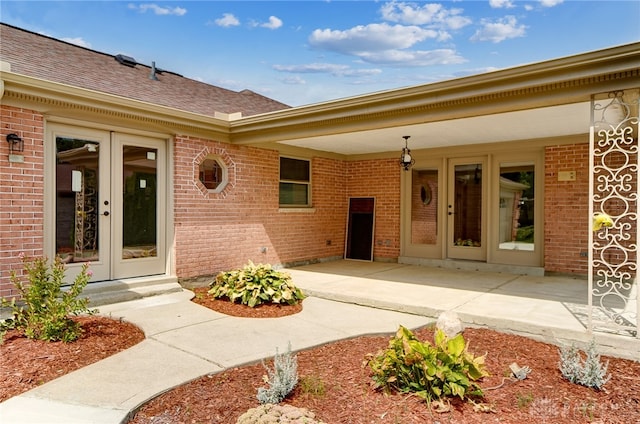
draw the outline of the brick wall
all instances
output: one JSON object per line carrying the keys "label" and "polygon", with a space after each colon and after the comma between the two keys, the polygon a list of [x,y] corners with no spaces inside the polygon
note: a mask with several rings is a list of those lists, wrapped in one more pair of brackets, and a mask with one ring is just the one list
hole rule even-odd
{"label": "brick wall", "polygon": [[[342,257],[344,253],[348,197],[372,196],[376,198],[376,216],[374,248],[374,258],[381,260],[395,260],[399,253],[399,169],[395,160],[350,162],[316,157],[311,160],[313,209],[279,209],[278,201],[279,152],[249,147],[234,146],[196,138],[178,137],[175,144],[175,178],[176,266],[179,278],[190,278],[215,274],[220,271],[240,267],[249,260],[257,263],[288,264],[327,258]],[[199,160],[212,153],[221,158],[229,170],[229,183],[222,193],[217,194],[204,191],[195,183]]]}
{"label": "brick wall", "polygon": [[[0,118],[0,185],[0,296],[11,296],[15,293],[9,279],[12,270],[22,276],[22,264],[19,256],[22,252],[26,257],[43,256],[43,238],[44,196],[43,183],[44,179],[43,128],[43,116],[33,111],[14,107],[0,106]],[[8,162],[9,147],[6,141],[6,134],[17,133],[24,141],[24,163],[12,163]]]}
{"label": "brick wall", "polygon": [[[589,143],[580,144],[557,146],[549,146],[545,148],[545,194],[544,198],[545,230],[544,236],[545,250],[545,270],[551,272],[587,274],[588,268],[588,260],[580,253],[586,253],[588,248],[588,204],[589,176]],[[562,171],[576,171],[576,181],[558,181],[558,173]]]}
{"label": "brick wall", "polygon": [[[177,137],[175,145],[175,193],[176,265],[178,277],[186,278],[208,275],[244,265],[248,260],[258,263],[283,264],[342,256],[344,247],[346,204],[344,177],[345,165],[342,161],[314,157],[311,162],[312,197],[313,209],[279,209],[279,155],[277,151],[230,145],[191,137]],[[222,193],[210,193],[196,183],[199,160],[211,154],[218,156],[228,169],[229,181]]]}
{"label": "brick wall", "polygon": [[[262,263],[285,264],[341,257],[344,252],[348,197],[375,197],[374,259],[395,261],[400,248],[400,168],[394,159],[347,161],[315,157],[311,159],[313,209],[292,210],[280,209],[278,203],[279,153],[275,151],[243,146],[237,146],[196,138],[178,136],[174,145],[174,193],[176,270],[179,277],[184,278],[215,274],[220,271],[241,266],[249,260]],[[1,111],[2,141],[11,131],[19,134],[25,141],[24,163],[8,163],[8,142],[0,143],[0,253],[0,293],[4,296],[10,295],[10,270],[21,271],[20,252],[30,257],[43,255],[43,118],[38,114],[24,109],[2,106]],[[545,264],[547,271],[584,274],[587,269],[586,258],[580,255],[586,251],[588,234],[580,223],[587,223],[588,144],[567,146],[548,146],[545,152]],[[215,155],[227,168],[228,184],[220,193],[209,192],[197,181],[199,162],[209,155]],[[577,181],[558,182],[558,171],[576,171]]]}

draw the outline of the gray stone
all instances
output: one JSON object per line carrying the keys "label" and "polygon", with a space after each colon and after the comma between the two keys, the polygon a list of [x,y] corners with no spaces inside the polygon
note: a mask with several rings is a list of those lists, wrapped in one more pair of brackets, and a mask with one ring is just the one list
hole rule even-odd
{"label": "gray stone", "polygon": [[436,323],[436,327],[445,333],[448,338],[453,338],[458,334],[462,332],[463,328],[462,323],[458,316],[456,312],[452,311],[445,311],[440,314],[438,318]]}

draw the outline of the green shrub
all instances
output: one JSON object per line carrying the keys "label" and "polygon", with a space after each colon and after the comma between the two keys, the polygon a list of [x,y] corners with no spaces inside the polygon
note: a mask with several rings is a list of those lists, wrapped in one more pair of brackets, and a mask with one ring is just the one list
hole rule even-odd
{"label": "green shrub", "polygon": [[250,262],[243,269],[224,272],[219,273],[211,284],[208,292],[216,298],[227,298],[235,303],[239,303],[254,307],[264,303],[282,303],[292,305],[296,304],[303,300],[305,296],[291,281],[291,277],[287,273],[275,270],[269,265],[260,264],[256,265]]}
{"label": "green shrub", "polygon": [[49,266],[46,258],[37,258],[30,260],[23,258],[23,264],[26,272],[28,283],[23,283],[13,271],[11,275],[11,281],[20,293],[22,300],[17,303],[15,297],[10,300],[4,298],[0,299],[1,306],[10,308],[12,316],[0,324],[0,331],[3,336],[8,329],[21,329],[27,338],[49,341],[60,341],[69,342],[77,339],[82,333],[82,329],[79,323],[70,318],[72,314],[76,316],[82,313],[94,313],[88,309],[88,299],[79,297],[90,278],[92,272],[88,270],[88,264],[84,264],[80,273],[68,289],[63,291],[65,267],[59,257]]}
{"label": "green shrub", "polygon": [[388,348],[379,352],[367,361],[373,373],[374,387],[378,389],[393,390],[405,393],[411,392],[428,401],[447,396],[457,396],[463,400],[468,396],[482,396],[482,391],[476,381],[489,374],[484,367],[484,356],[476,357],[467,352],[466,343],[461,333],[450,339],[438,328],[434,337],[434,345],[418,340],[411,331],[401,325],[396,334],[389,342]]}
{"label": "green shrub", "polygon": [[314,396],[321,397],[325,396],[326,392],[326,388],[324,382],[320,376],[312,375],[300,377],[298,385],[302,393],[307,394]]}

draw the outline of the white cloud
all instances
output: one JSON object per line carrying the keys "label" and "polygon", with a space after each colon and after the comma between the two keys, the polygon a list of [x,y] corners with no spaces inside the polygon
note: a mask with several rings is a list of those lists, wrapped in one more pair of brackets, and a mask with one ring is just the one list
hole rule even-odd
{"label": "white cloud", "polygon": [[224,13],[222,17],[214,20],[215,25],[222,27],[228,27],[237,26],[241,23],[239,21],[233,14],[229,13]]}
{"label": "white cloud", "polygon": [[515,6],[511,0],[489,0],[489,3],[492,8],[511,8],[515,7]]}
{"label": "white cloud", "polygon": [[343,71],[349,68],[347,65],[343,65],[324,63],[310,63],[312,64],[292,65],[273,65],[273,69],[280,71],[286,72],[299,73],[334,73],[338,72]]}
{"label": "white cloud", "polygon": [[489,41],[496,43],[512,38],[523,37],[526,32],[526,25],[518,25],[517,20],[514,16],[506,16],[494,22],[487,20],[483,20],[482,23],[483,27],[477,31],[471,38],[471,41]]}
{"label": "white cloud", "polygon": [[563,3],[564,0],[539,0],[541,5],[544,7],[553,7]]}
{"label": "white cloud", "polygon": [[459,29],[471,23],[471,19],[462,15],[463,9],[456,8],[448,9],[444,8],[441,4],[429,3],[421,6],[414,3],[397,2],[393,1],[383,5],[380,9],[383,18],[388,21],[414,25],[431,25],[441,28],[454,29]]}
{"label": "white cloud", "polygon": [[284,84],[293,85],[304,85],[307,83],[304,79],[297,75],[292,75],[281,79],[281,80]]}
{"label": "white cloud", "polygon": [[311,64],[293,65],[273,65],[273,69],[281,72],[298,73],[308,74],[312,73],[319,74],[330,74],[336,76],[353,77],[366,76],[379,74],[383,71],[379,69],[353,69],[347,65],[324,63],[309,63]]}
{"label": "white cloud", "polygon": [[72,38],[62,38],[61,40],[72,44],[87,48],[91,48],[91,44],[90,43],[85,41],[82,37],[76,37]]}
{"label": "white cloud", "polygon": [[369,52],[361,54],[359,57],[366,62],[377,64],[391,65],[393,66],[397,65],[406,67],[413,66],[421,66],[444,65],[458,64],[466,62],[464,58],[451,49],[437,49],[426,51],[390,50],[379,52]]}
{"label": "white cloud", "polygon": [[158,15],[172,15],[181,16],[185,15],[188,11],[184,8],[178,7],[163,7],[152,3],[150,4],[142,4],[140,5],[130,4],[127,6],[131,9],[138,10],[143,14],[149,10]]}
{"label": "white cloud", "polygon": [[433,30],[421,28],[417,26],[390,25],[384,23],[380,24],[371,24],[364,26],[360,25],[346,30],[315,29],[309,37],[309,45],[316,48],[348,54],[359,55],[365,52],[407,48],[428,38],[437,38],[439,33]]}
{"label": "white cloud", "polygon": [[407,49],[427,39],[447,40],[451,37],[445,32],[422,28],[418,26],[390,25],[386,23],[357,26],[344,31],[325,29],[314,30],[309,38],[309,44],[313,47],[358,57],[364,62],[379,64],[410,66],[424,66],[438,64],[447,64],[462,63],[467,61],[452,49],[441,49],[426,51],[419,50],[413,51]]}
{"label": "white cloud", "polygon": [[266,23],[260,24],[261,27],[271,29],[275,29],[280,28],[283,24],[282,20],[274,16],[270,16],[268,22]]}

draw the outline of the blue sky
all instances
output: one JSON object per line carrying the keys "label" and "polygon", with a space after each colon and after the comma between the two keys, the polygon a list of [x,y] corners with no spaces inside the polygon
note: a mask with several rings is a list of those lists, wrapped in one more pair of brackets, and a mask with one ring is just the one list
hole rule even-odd
{"label": "blue sky", "polygon": [[640,0],[617,1],[529,0],[493,0],[426,2],[392,1],[159,1],[147,2],[119,1],[21,1],[1,0],[0,18],[2,22],[110,54],[126,54],[145,64],[155,61],[157,67],[233,90],[249,89],[293,106],[308,104],[396,88],[433,82],[586,52],[633,42],[640,41]]}

